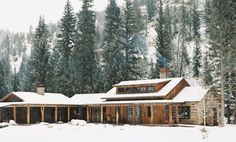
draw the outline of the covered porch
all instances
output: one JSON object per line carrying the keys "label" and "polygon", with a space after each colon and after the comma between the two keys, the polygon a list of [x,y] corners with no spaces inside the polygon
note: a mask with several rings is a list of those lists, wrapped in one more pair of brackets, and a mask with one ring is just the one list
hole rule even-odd
{"label": "covered porch", "polygon": [[179,108],[180,104],[156,104],[152,103],[154,104],[115,104],[97,105],[93,105],[85,106],[82,108],[86,109],[86,116],[85,120],[88,122],[110,123],[117,124],[178,124],[180,121],[179,112]]}
{"label": "covered porch", "polygon": [[12,105],[4,106],[0,107],[0,122],[9,122],[9,120],[14,120],[16,123],[21,124],[32,124],[42,122],[56,123],[59,121],[65,122],[69,122],[72,119],[77,119],[78,117],[78,107],[76,106],[70,105],[72,106],[64,105],[46,105],[26,104],[21,104],[15,105],[17,104],[10,104]]}

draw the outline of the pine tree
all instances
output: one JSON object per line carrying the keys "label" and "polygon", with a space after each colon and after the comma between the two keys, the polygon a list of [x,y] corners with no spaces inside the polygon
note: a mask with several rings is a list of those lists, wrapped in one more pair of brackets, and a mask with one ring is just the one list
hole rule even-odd
{"label": "pine tree", "polygon": [[75,86],[76,92],[81,93],[85,93],[94,92],[94,82],[96,82],[95,73],[96,73],[97,65],[96,59],[95,42],[95,14],[93,10],[91,9],[93,0],[83,0],[83,2],[82,9],[78,15],[79,22],[78,22],[76,34],[76,39],[75,48],[73,52],[73,66],[75,67],[74,71],[74,75],[76,79],[74,84]]}
{"label": "pine tree", "polygon": [[[74,62],[71,60],[72,52],[73,47],[74,49],[75,41],[75,32],[76,18],[69,0],[66,3],[61,21],[61,23],[59,27],[59,31],[58,35],[57,44],[55,48],[58,48],[59,53],[60,57],[60,58],[57,63],[50,63],[53,64],[57,64],[55,67],[56,72],[55,73],[55,83],[57,84],[56,91],[64,94],[67,96],[72,96],[74,93],[72,85],[72,71],[71,62]],[[53,51],[57,52],[57,49]],[[58,53],[54,53],[54,54],[58,54]],[[58,55],[54,55],[52,56],[56,56]]]}
{"label": "pine tree", "polygon": [[207,4],[206,11],[209,15],[205,16],[205,19],[207,27],[207,31],[209,31],[208,36],[209,36],[210,52],[211,61],[214,65],[213,73],[213,83],[216,87],[218,91],[218,94],[220,94],[222,98],[221,117],[220,125],[224,125],[224,102],[226,98],[230,98],[230,94],[227,93],[225,84],[227,80],[224,80],[227,78],[228,72],[229,72],[233,71],[226,68],[230,67],[226,63],[227,56],[228,56],[230,52],[235,51],[233,46],[235,34],[234,18],[233,18],[235,14],[234,2],[231,0],[215,0],[211,1],[207,1],[206,4]]}
{"label": "pine tree", "polygon": [[136,20],[134,27],[135,25],[137,32],[136,30],[137,33],[143,30],[144,28],[144,15],[143,17],[142,12],[140,8],[140,4],[139,0],[135,0],[131,3],[133,3],[135,18],[135,22]]}
{"label": "pine tree", "polygon": [[201,67],[201,49],[199,44],[200,38],[200,31],[199,33],[200,27],[200,21],[199,14],[197,10],[197,6],[195,0],[193,1],[192,16],[192,20],[193,36],[195,44],[194,50],[193,63],[193,76],[195,77],[199,77],[200,71],[199,71]]}
{"label": "pine tree", "polygon": [[146,48],[143,43],[145,42],[141,40],[145,38],[142,38],[137,32],[137,27],[133,26],[135,25],[135,16],[133,6],[131,0],[126,0],[125,3],[124,14],[122,20],[122,29],[123,27],[122,36],[122,43],[124,50],[124,65],[122,71],[122,75],[124,80],[138,79],[138,78],[142,77],[144,73],[142,69],[145,64],[143,59],[145,59]]}
{"label": "pine tree", "polygon": [[7,80],[6,77],[6,73],[4,65],[1,59],[0,61],[0,79],[1,77],[0,84],[0,98],[4,97],[4,94],[5,96],[8,92],[7,89],[8,91],[6,80]]}
{"label": "pine tree", "polygon": [[53,51],[50,55],[48,63],[49,65],[48,64],[47,80],[47,91],[50,92],[57,92],[61,91],[59,89],[59,84],[61,83],[57,83],[60,81],[58,80],[56,80],[62,76],[56,76],[61,74],[58,73],[58,71],[59,67],[57,66],[60,66],[59,62],[60,58],[60,54],[58,46],[57,48],[58,44],[56,42],[53,49]]}
{"label": "pine tree", "polygon": [[109,3],[107,7],[105,13],[106,11],[104,30],[104,44],[103,49],[104,47],[103,58],[104,65],[105,79],[105,89],[106,91],[112,88],[112,84],[113,85],[123,80],[121,74],[123,64],[123,60],[124,56],[122,52],[123,52],[123,50],[120,39],[121,30],[120,23],[121,25],[120,11],[119,7],[117,5],[115,0],[109,0]]}
{"label": "pine tree", "polygon": [[213,79],[211,73],[211,69],[208,57],[208,55],[205,55],[203,59],[203,75],[202,73],[203,77],[203,84],[206,86],[212,85],[212,83]]}
{"label": "pine tree", "polygon": [[0,79],[1,77],[0,84],[0,98],[1,98],[6,95],[12,91],[11,83],[10,80],[11,82],[9,75],[10,68],[6,65],[10,63],[7,63],[3,60],[5,59],[0,59]]}
{"label": "pine tree", "polygon": [[186,26],[188,22],[187,17],[186,8],[184,4],[185,3],[182,3],[181,10],[181,16],[180,20],[181,18],[180,31],[178,39],[179,37],[179,43],[177,43],[181,45],[178,45],[177,58],[177,65],[176,63],[178,71],[176,72],[178,72],[178,76],[184,76],[186,71],[187,66],[190,64],[189,57],[187,51],[187,44],[186,46],[187,38],[187,30]]}
{"label": "pine tree", "polygon": [[199,11],[196,9],[198,8],[196,2],[195,2],[196,0],[193,1],[192,16],[192,24],[193,38],[196,39],[200,39],[200,31],[199,33],[200,27],[200,23],[201,25],[200,20]]}
{"label": "pine tree", "polygon": [[157,24],[155,30],[157,34],[155,42],[156,43],[155,46],[157,50],[160,54],[160,57],[158,53],[157,55],[158,57],[160,62],[160,66],[164,67],[168,66],[171,61],[171,56],[172,58],[171,51],[171,35],[169,27],[170,26],[167,20],[170,17],[166,17],[165,13],[164,15],[164,10],[163,1],[161,0],[160,1],[158,8],[158,14],[159,18],[157,18]]}
{"label": "pine tree", "polygon": [[67,0],[64,10],[63,17],[62,15],[61,23],[59,27],[60,30],[58,36],[58,42],[61,55],[62,53],[62,58],[66,58],[67,59],[64,59],[69,61],[69,58],[71,54],[73,46],[74,46],[74,42],[75,30],[76,18],[69,0]]}
{"label": "pine tree", "polygon": [[21,63],[18,75],[19,76],[20,88],[19,90],[22,91],[34,91],[34,88],[32,86],[32,81],[33,83],[35,79],[33,75],[33,71],[31,70],[32,68],[30,67],[32,67],[27,56],[24,54],[23,53],[22,59],[22,63]]}
{"label": "pine tree", "polygon": [[147,1],[147,6],[148,18],[150,22],[152,19],[157,13],[156,14],[157,9],[156,4],[157,6],[156,2],[157,4],[157,0],[147,0],[146,3]]}
{"label": "pine tree", "polygon": [[197,45],[197,47],[196,45],[194,49],[193,62],[193,76],[195,77],[199,77],[200,73],[200,69],[202,65],[201,62],[201,58],[202,56],[200,47]]}
{"label": "pine tree", "polygon": [[156,63],[152,62],[154,61],[152,59],[150,65],[151,66],[151,70],[150,77],[148,78],[155,79],[160,78],[160,72],[159,63],[158,59],[156,59]]}
{"label": "pine tree", "polygon": [[4,81],[6,85],[5,88],[6,86],[6,93],[8,93],[12,91],[13,87],[12,85],[13,75],[11,68],[11,63],[10,65],[11,59],[10,61],[11,49],[11,45],[9,36],[7,34],[6,38],[4,38],[1,44],[0,48],[4,49],[3,50],[2,54],[0,58],[1,61],[2,59],[3,69],[5,73],[4,77]]}
{"label": "pine tree", "polygon": [[48,66],[49,50],[48,33],[47,26],[44,20],[41,16],[33,38],[32,52],[30,58],[29,63],[32,69],[32,75],[33,75],[35,79],[32,83],[33,84],[32,89],[34,89],[38,86],[35,86],[41,84],[41,85],[46,86],[46,74]]}

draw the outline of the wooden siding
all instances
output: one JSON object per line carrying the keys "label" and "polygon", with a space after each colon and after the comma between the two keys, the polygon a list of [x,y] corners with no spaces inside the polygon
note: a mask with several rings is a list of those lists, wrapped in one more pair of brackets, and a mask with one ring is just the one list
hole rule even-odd
{"label": "wooden siding", "polygon": [[17,95],[11,94],[7,96],[0,101],[3,102],[22,102],[23,100],[16,96]]}
{"label": "wooden siding", "polygon": [[[159,104],[152,104],[148,105],[123,105],[111,106],[113,105],[106,106],[102,106],[103,110],[105,109],[105,113],[103,113],[103,122],[106,123],[111,123],[116,124],[114,123],[125,124],[172,124],[172,119],[171,121],[168,119],[172,118],[175,123],[178,121],[176,114],[174,114],[175,116],[171,116],[173,115],[173,113],[172,109],[177,107],[175,106],[177,105]],[[149,106],[152,110],[151,111],[151,116],[148,116],[148,108]],[[89,122],[96,122],[91,119],[89,119]],[[128,109],[130,109],[130,114],[128,114]],[[89,116],[95,115],[93,114],[89,114]],[[89,111],[89,113],[95,113],[90,111]],[[118,112],[118,117],[117,114],[117,110]],[[90,107],[88,108],[92,108],[94,107]],[[128,115],[130,115],[130,119],[129,117]],[[118,123],[117,121],[118,119]]]}
{"label": "wooden siding", "polygon": [[[210,114],[208,115],[206,124],[209,125],[217,125],[216,122],[217,121],[218,121],[219,117],[219,105],[220,103],[218,97],[216,96],[216,92],[212,89],[210,89],[210,90],[204,98],[199,102],[192,102],[186,103],[183,105],[181,106],[190,106],[190,119],[183,119],[179,122],[182,123],[187,124],[191,124],[202,125],[203,123],[203,116],[202,116],[200,108],[202,107],[203,103],[203,99],[212,98],[210,105],[209,103],[210,107],[209,109]],[[217,113],[217,118],[214,118],[213,115],[213,109],[216,109]],[[216,120],[213,119],[218,119]]]}
{"label": "wooden siding", "polygon": [[176,96],[177,96],[178,93],[185,87],[190,86],[185,79],[183,79],[169,92],[165,98],[166,99],[172,99]]}
{"label": "wooden siding", "polygon": [[[170,81],[166,81],[166,82],[157,83],[153,84],[143,84],[135,85],[131,85],[117,86],[116,89],[116,94],[124,94],[122,91],[121,93],[117,91],[119,90],[117,89],[122,88],[128,88],[137,87],[138,88],[143,87],[147,87],[151,86],[154,87],[154,91],[152,92],[157,92],[161,90],[161,88],[162,88]],[[125,94],[134,94],[131,92],[125,92]],[[137,94],[139,93],[134,93]],[[141,91],[140,93],[142,93]]]}

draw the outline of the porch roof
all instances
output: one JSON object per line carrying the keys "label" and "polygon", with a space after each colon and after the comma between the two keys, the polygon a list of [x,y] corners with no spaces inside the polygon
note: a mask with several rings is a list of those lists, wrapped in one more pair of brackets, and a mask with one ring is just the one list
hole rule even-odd
{"label": "porch roof", "polygon": [[101,98],[105,97],[107,94],[105,93],[94,93],[92,94],[75,94],[75,95],[71,97],[71,101],[76,104],[80,105],[93,104],[93,103],[95,104],[100,103],[106,100]]}
{"label": "porch roof", "polygon": [[173,100],[177,101],[188,102],[192,102],[201,101],[211,88],[209,88],[207,89],[200,86],[193,86],[191,87],[186,87],[178,93],[178,94]]}
{"label": "porch roof", "polygon": [[[32,92],[13,92],[11,93],[10,93],[3,98],[1,100],[0,106],[3,106],[8,103],[10,105],[17,104],[49,104],[54,105],[52,104],[63,105],[75,105],[68,97],[62,94],[56,93],[44,93],[44,95],[42,95]],[[6,100],[6,99],[11,96],[15,96],[21,100],[23,101],[17,102],[8,102],[6,103],[2,101]]]}

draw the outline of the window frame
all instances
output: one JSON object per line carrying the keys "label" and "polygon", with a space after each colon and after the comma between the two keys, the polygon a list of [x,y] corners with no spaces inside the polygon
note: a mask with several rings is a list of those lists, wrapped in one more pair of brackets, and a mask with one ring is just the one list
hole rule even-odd
{"label": "window frame", "polygon": [[191,106],[189,105],[185,105],[187,106],[179,106],[178,110],[180,110],[178,112],[180,120],[181,119],[191,119]]}

